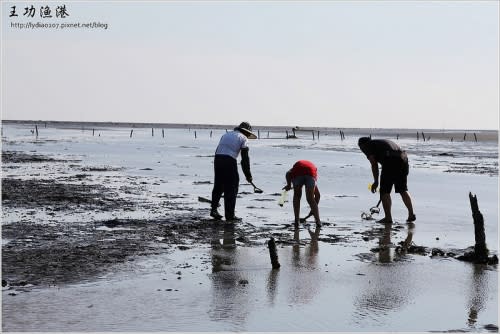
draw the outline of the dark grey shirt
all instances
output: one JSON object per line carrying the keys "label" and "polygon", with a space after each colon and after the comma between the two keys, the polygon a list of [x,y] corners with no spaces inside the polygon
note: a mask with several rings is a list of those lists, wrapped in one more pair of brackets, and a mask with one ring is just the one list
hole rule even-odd
{"label": "dark grey shirt", "polygon": [[402,150],[397,144],[389,140],[385,139],[373,139],[367,143],[363,150],[362,150],[364,154],[368,157],[372,155],[374,156],[377,162],[383,165],[385,161],[389,158],[396,157],[401,157]]}

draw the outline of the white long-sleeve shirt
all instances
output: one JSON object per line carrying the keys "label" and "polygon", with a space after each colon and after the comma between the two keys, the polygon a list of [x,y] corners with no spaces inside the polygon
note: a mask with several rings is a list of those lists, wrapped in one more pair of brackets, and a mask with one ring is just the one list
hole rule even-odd
{"label": "white long-sleeve shirt", "polygon": [[234,130],[226,133],[221,138],[216,150],[215,155],[227,155],[232,157],[236,160],[242,148],[247,148],[248,138],[239,131]]}

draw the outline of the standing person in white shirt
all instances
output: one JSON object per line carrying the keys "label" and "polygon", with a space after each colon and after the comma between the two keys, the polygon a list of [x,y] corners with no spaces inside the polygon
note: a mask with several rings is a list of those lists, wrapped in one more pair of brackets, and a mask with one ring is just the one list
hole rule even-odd
{"label": "standing person in white shirt", "polygon": [[222,216],[217,209],[221,197],[224,193],[224,214],[226,221],[237,221],[242,219],[235,216],[236,197],[238,192],[239,180],[239,176],[237,166],[237,157],[241,151],[241,166],[247,181],[252,183],[252,177],[250,169],[249,150],[247,145],[248,139],[255,139],[258,137],[252,132],[252,128],[248,122],[243,122],[232,131],[228,132],[222,136],[215,152],[214,165],[214,185],[212,193],[211,208],[210,216],[216,219],[221,219]]}

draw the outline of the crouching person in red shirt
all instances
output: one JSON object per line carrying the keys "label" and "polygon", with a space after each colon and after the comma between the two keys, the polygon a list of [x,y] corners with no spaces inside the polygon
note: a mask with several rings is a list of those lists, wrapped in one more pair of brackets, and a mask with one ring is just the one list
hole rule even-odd
{"label": "crouching person in red shirt", "polygon": [[300,204],[302,193],[302,187],[305,186],[306,199],[311,209],[311,214],[314,216],[317,226],[321,226],[319,214],[318,204],[320,200],[320,193],[317,184],[317,167],[312,162],[305,160],[298,160],[286,174],[286,179],[287,185],[282,189],[288,190],[292,189],[291,184],[293,183],[294,194],[293,197],[293,203],[295,222],[295,227],[298,227],[300,219]]}

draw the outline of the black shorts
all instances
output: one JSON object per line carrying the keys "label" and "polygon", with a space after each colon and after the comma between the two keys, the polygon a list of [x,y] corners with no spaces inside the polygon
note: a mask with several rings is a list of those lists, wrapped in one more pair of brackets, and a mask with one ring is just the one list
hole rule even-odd
{"label": "black shorts", "polygon": [[396,193],[401,193],[408,190],[407,185],[407,178],[409,171],[409,165],[406,153],[402,152],[401,157],[392,157],[385,160],[382,166],[380,185],[380,194],[389,193],[392,191],[392,186],[394,185]]}

